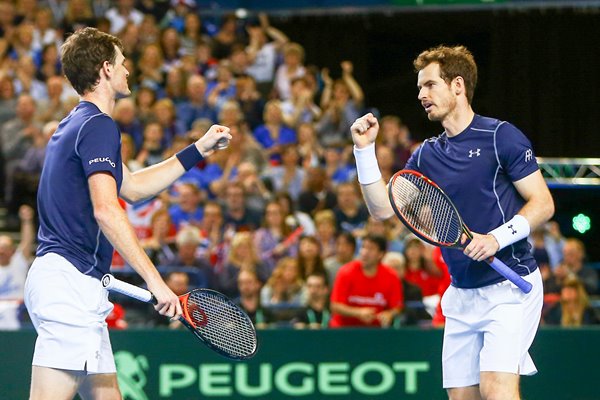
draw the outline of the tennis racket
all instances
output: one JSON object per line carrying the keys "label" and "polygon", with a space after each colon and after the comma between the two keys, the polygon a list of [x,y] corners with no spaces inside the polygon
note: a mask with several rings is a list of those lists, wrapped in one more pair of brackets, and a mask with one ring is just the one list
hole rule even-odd
{"label": "tennis racket", "polygon": [[[389,198],[394,212],[407,228],[424,241],[433,245],[441,247],[464,249],[464,246],[460,243],[463,232],[469,240],[473,238],[472,233],[464,223],[456,208],[450,199],[438,185],[420,173],[412,170],[400,170],[391,179],[388,188]],[[524,279],[500,260],[491,256],[486,262],[500,274],[518,287],[525,293],[529,293],[532,288],[532,284]]]}
{"label": "tennis racket", "polygon": [[[211,349],[228,358],[238,360],[248,359],[254,356],[257,350],[258,343],[255,329],[248,315],[224,295],[216,291],[208,289],[195,289],[179,297],[181,303],[183,314],[179,319],[181,323],[193,332],[195,336]],[[114,278],[111,274],[105,274],[101,281],[104,288],[110,291],[117,292],[144,302],[156,304],[156,297],[149,291]]]}

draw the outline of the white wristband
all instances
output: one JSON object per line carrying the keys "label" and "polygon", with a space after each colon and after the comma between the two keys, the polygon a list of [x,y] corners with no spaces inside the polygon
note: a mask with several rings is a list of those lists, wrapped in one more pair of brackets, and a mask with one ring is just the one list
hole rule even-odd
{"label": "white wristband", "polygon": [[359,184],[366,185],[376,182],[382,178],[382,176],[378,164],[375,152],[375,144],[373,143],[366,147],[359,149],[355,145],[353,151],[356,161],[357,173]]}
{"label": "white wristband", "polygon": [[499,250],[511,245],[516,242],[528,237],[530,230],[530,224],[524,216],[517,214],[511,220],[489,232],[489,234],[495,237],[499,245]]}

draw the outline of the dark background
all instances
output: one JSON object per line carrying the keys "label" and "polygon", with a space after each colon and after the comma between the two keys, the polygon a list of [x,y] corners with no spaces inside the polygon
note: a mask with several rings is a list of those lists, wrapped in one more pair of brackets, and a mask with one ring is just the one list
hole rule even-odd
{"label": "dark background", "polygon": [[417,100],[416,77],[411,62],[422,50],[441,44],[464,44],[473,52],[479,68],[479,80],[473,104],[475,112],[513,122],[533,141],[536,155],[546,157],[599,157],[600,141],[597,137],[596,124],[599,117],[600,71],[599,43],[600,35],[600,13],[595,9],[559,9],[501,10],[490,8],[484,11],[406,12],[379,12],[367,14],[314,16],[271,17],[272,24],[280,28],[294,41],[301,43],[306,49],[306,63],[329,68],[334,78],[340,75],[339,62],[345,59],[353,61],[356,75],[366,94],[365,106],[378,108],[382,114],[397,114],[407,123],[416,139],[423,139],[441,133],[441,125],[428,121]]}

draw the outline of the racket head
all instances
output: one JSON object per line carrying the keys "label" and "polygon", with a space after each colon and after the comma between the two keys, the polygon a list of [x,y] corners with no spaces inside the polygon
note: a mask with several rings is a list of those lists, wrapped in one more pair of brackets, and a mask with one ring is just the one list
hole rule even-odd
{"label": "racket head", "polygon": [[247,314],[227,297],[216,291],[202,288],[194,290],[180,297],[183,313],[179,320],[198,338],[211,349],[225,357],[236,360],[242,360],[251,358],[256,354],[258,347],[258,342],[255,327]]}
{"label": "racket head", "polygon": [[435,246],[458,248],[462,248],[460,242],[462,234],[471,235],[462,220],[458,211],[450,199],[436,183],[419,172],[411,170],[400,170],[393,175],[388,185],[388,194],[391,205],[395,214],[408,229],[422,240]]}

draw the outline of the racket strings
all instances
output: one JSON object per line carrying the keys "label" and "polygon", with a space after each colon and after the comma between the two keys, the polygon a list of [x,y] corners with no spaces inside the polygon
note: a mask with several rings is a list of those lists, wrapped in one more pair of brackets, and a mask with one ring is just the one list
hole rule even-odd
{"label": "racket strings", "polygon": [[204,291],[192,291],[188,299],[187,308],[198,333],[208,342],[217,348],[236,357],[247,357],[255,352],[257,344],[255,332],[251,322],[245,314],[232,303],[226,301],[219,295]]}
{"label": "racket strings", "polygon": [[392,185],[394,202],[398,211],[411,226],[425,236],[438,243],[450,245],[458,242],[462,233],[462,228],[458,214],[443,193],[437,188],[418,176],[407,174],[396,177]]}

